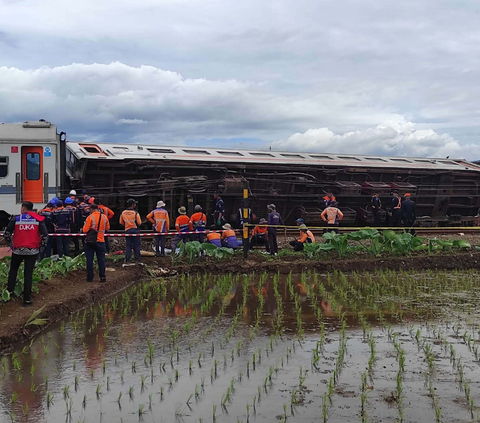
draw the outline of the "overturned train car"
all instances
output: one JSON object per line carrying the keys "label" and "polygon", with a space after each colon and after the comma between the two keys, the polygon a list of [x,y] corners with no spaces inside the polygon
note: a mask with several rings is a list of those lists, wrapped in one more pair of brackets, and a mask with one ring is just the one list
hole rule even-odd
{"label": "overturned train car", "polygon": [[232,223],[241,204],[244,181],[248,181],[250,196],[250,206],[257,218],[265,216],[267,204],[274,203],[288,225],[301,216],[310,225],[321,225],[322,197],[328,192],[333,192],[345,216],[344,225],[366,225],[374,222],[369,206],[372,193],[378,192],[385,206],[389,204],[392,191],[397,190],[401,195],[409,191],[416,202],[420,225],[449,225],[472,224],[480,206],[480,166],[461,160],[302,153],[229,149],[143,145],[67,142],[66,169],[70,186],[85,189],[117,210],[123,208],[127,198],[133,197],[139,201],[139,210],[143,215],[154,208],[158,199],[164,199],[172,216],[177,215],[177,207],[201,204],[210,219],[214,208],[213,192],[219,192],[226,203],[226,213]]}

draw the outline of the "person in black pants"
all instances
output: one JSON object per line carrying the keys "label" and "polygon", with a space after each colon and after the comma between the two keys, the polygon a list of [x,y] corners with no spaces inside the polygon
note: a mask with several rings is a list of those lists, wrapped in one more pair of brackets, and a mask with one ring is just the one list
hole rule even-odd
{"label": "person in black pants", "polygon": [[411,194],[407,192],[404,196],[404,200],[401,206],[403,222],[405,228],[410,228],[410,233],[414,236],[416,232],[413,228],[416,218],[416,207],[415,202],[411,200]]}
{"label": "person in black pants", "polygon": [[[275,226],[279,225],[283,225],[283,221],[280,214],[276,211],[276,207],[273,203],[267,206],[269,214],[268,215],[267,225],[271,225]],[[267,236],[270,248],[270,254],[275,256],[278,254],[277,233],[277,228],[268,226],[268,236]]]}
{"label": "person in black pants", "polygon": [[374,193],[371,200],[371,205],[373,216],[374,221],[373,223],[375,227],[379,227],[381,224],[381,218],[380,211],[382,208],[382,204],[378,193]]}
{"label": "person in black pants", "polygon": [[12,248],[12,256],[8,278],[7,289],[10,294],[14,292],[17,281],[18,270],[22,262],[24,262],[24,272],[23,303],[25,306],[33,304],[31,295],[33,278],[33,273],[36,261],[40,253],[45,247],[48,241],[48,231],[44,222],[45,218],[37,213],[33,212],[33,203],[27,201],[22,203],[21,214],[12,218],[9,223],[4,233],[4,237],[7,243]]}
{"label": "person in black pants", "polygon": [[393,192],[393,195],[391,203],[391,220],[390,225],[393,227],[401,226],[402,216],[401,202],[402,202],[398,192]]}
{"label": "person in black pants", "polygon": [[90,207],[91,214],[87,218],[82,230],[86,235],[91,230],[97,231],[96,236],[96,242],[85,242],[85,250],[87,269],[87,273],[86,282],[93,282],[94,274],[94,255],[98,256],[97,257],[100,280],[100,282],[106,282],[105,241],[105,232],[110,229],[108,218],[98,210],[98,205],[94,203]]}

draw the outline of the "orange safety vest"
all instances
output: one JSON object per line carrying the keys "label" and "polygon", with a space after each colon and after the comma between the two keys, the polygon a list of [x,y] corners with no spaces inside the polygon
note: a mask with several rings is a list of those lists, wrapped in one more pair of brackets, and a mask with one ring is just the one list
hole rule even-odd
{"label": "orange safety vest", "polygon": [[162,208],[157,208],[151,212],[147,215],[147,219],[153,224],[153,226],[157,232],[162,233],[168,231],[170,224],[168,212]]}
{"label": "orange safety vest", "polygon": [[[97,211],[90,214],[87,218],[83,227],[83,233],[87,233],[91,229],[96,229],[96,231],[98,227],[97,241],[102,243],[106,241],[104,235],[106,231],[110,229],[110,225],[107,217],[99,211]],[[101,219],[100,221],[96,219]]]}
{"label": "orange safety vest", "polygon": [[138,228],[141,224],[141,220],[140,216],[136,210],[132,209],[127,209],[122,212],[119,221],[120,224],[125,226],[125,231],[132,229]]}

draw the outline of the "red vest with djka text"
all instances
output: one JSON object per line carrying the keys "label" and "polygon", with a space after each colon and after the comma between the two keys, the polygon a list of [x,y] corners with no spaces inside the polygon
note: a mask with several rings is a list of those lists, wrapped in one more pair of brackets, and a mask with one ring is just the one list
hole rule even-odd
{"label": "red vest with djka text", "polygon": [[41,244],[41,238],[39,230],[39,223],[44,220],[44,217],[33,212],[29,212],[15,217],[15,228],[13,236],[13,249],[23,248],[38,249]]}

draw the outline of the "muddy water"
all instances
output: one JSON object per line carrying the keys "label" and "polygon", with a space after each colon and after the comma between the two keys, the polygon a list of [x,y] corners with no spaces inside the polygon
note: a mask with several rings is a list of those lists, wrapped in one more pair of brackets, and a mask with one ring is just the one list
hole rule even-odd
{"label": "muddy water", "polygon": [[[135,287],[104,304],[82,311],[47,331],[33,342],[2,358],[0,373],[0,421],[57,422],[61,421],[110,422],[220,422],[329,421],[333,422],[368,421],[471,421],[480,406],[480,371],[478,361],[480,285],[474,273],[452,274],[425,273],[413,275],[390,273],[363,276],[323,275],[310,273],[282,279],[272,275],[253,275],[238,278],[184,277],[177,280],[157,280]],[[399,347],[404,357],[404,369],[399,373]]]}

